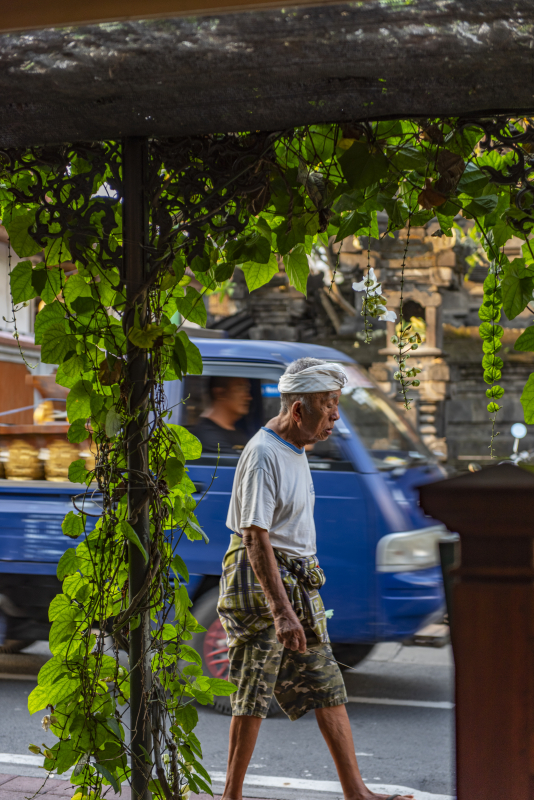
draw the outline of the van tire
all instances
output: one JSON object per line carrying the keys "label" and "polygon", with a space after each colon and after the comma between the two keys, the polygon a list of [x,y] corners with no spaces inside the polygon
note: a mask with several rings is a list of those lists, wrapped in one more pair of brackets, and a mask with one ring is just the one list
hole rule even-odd
{"label": "van tire", "polygon": [[349,668],[355,667],[366,659],[370,654],[374,648],[375,644],[369,644],[359,643],[354,644],[332,643],[333,654],[336,660],[341,663],[339,665],[342,672]]}
{"label": "van tire", "polygon": [[[216,636],[220,625],[217,609],[217,605],[219,594],[219,586],[210,589],[199,597],[194,604],[191,611],[196,620],[208,630],[194,634],[189,644],[201,655],[203,672],[210,677],[227,677],[227,672],[222,672],[223,666],[218,674],[213,670],[218,668],[210,662],[209,649],[211,640]],[[224,696],[222,697],[215,697],[213,707],[220,713],[226,715],[232,715],[230,697]],[[269,718],[281,710],[274,696],[267,715]],[[224,637],[224,631],[220,629],[219,637]],[[205,638],[211,634],[210,639]],[[223,653],[219,654],[224,657]]]}

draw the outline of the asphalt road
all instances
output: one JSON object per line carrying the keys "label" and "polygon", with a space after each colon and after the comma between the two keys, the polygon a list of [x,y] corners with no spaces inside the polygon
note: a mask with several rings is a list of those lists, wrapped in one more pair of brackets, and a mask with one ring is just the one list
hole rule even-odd
{"label": "asphalt road", "polygon": [[[436,649],[385,644],[378,647],[370,658],[345,677],[349,697],[354,698],[348,709],[361,771],[368,783],[412,788],[431,795],[454,795],[453,759],[452,663],[449,648]],[[337,781],[335,768],[317,727],[314,714],[310,713],[297,722],[290,722],[282,713],[264,721],[248,775],[253,783],[246,786],[245,795],[278,798],[340,797],[332,785],[306,784],[302,781]],[[34,680],[22,678],[24,674],[32,674],[45,659],[46,647],[43,642],[33,646],[33,656],[23,657],[24,664],[0,655],[0,772],[37,775],[35,767],[8,762],[3,754],[29,754],[27,746],[29,742],[52,744],[55,738],[40,728],[41,712],[30,717],[26,709],[27,697],[35,684]],[[220,785],[226,766],[227,741],[230,719],[204,707],[199,709],[200,719],[197,732],[204,748],[204,765],[214,776],[214,788]],[[11,678],[4,670],[17,671],[18,680]]]}

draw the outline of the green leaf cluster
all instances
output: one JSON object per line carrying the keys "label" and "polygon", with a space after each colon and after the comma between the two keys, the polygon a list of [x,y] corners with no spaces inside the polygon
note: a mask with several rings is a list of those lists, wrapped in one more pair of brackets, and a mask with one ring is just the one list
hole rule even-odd
{"label": "green leaf cluster", "polygon": [[486,391],[486,396],[492,400],[488,406],[488,412],[493,413],[500,409],[495,401],[501,398],[504,394],[504,389],[496,383],[501,378],[502,360],[497,354],[502,346],[501,340],[504,332],[503,327],[498,324],[501,317],[503,305],[503,291],[502,287],[503,281],[498,273],[492,272],[485,278],[483,301],[479,311],[479,316],[482,321],[478,331],[483,340],[483,349],[484,353],[482,364],[484,371],[484,381],[491,385]]}

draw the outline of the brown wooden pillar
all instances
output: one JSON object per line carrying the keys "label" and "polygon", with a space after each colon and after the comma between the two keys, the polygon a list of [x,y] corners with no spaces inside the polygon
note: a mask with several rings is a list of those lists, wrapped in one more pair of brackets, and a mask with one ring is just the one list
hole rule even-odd
{"label": "brown wooden pillar", "polygon": [[420,489],[421,504],[426,513],[444,522],[450,530],[461,534],[461,563],[454,568],[452,641],[456,668],[457,800],[534,800],[534,474],[522,468],[506,464],[425,486]]}

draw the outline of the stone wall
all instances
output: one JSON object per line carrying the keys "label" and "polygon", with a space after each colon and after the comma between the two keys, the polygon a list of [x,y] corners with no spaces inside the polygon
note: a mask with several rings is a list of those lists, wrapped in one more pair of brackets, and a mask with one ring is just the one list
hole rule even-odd
{"label": "stone wall", "polygon": [[[447,437],[450,462],[458,466],[477,460],[484,463],[490,460],[488,447],[491,437],[491,425],[486,407],[488,401],[485,396],[486,385],[482,379],[481,360],[481,341],[476,327],[460,327],[444,326],[444,356],[450,368],[450,379],[443,414],[442,429]],[[524,422],[524,417],[520,397],[528,377],[534,370],[534,354],[513,351],[513,344],[521,330],[508,328],[504,334],[501,354],[504,362],[500,384],[505,388],[505,396],[499,401],[502,409],[497,416],[496,430],[499,434],[494,441],[494,451],[500,457],[510,455],[513,445],[513,438],[510,433],[511,425],[516,422]],[[521,449],[534,449],[534,426],[527,426],[528,434],[521,444]]]}

